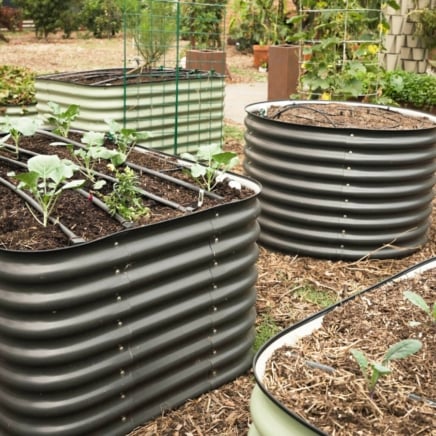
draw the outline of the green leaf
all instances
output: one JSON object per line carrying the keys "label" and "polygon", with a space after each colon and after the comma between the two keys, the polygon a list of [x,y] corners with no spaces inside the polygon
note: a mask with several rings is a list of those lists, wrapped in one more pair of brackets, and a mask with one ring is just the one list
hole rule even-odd
{"label": "green leaf", "polygon": [[411,303],[425,311],[426,313],[430,314],[430,307],[420,295],[412,291],[405,291],[403,294],[405,298],[409,300]]}
{"label": "green leaf", "polygon": [[372,364],[373,369],[379,373],[379,374],[384,375],[391,373],[391,371],[389,367],[382,365],[378,363],[373,363],[375,364]]}
{"label": "green leaf", "polygon": [[195,164],[191,166],[190,170],[191,174],[194,178],[198,178],[204,176],[206,173],[206,169],[204,166],[197,164]]}
{"label": "green leaf", "polygon": [[369,365],[368,359],[366,357],[363,352],[357,349],[351,349],[350,351],[353,356],[357,362],[361,370],[365,373]]}
{"label": "green leaf", "polygon": [[391,360],[401,359],[409,356],[410,355],[415,353],[421,349],[422,345],[421,341],[414,339],[405,339],[394,344],[388,349],[383,359],[383,364],[384,364]]}

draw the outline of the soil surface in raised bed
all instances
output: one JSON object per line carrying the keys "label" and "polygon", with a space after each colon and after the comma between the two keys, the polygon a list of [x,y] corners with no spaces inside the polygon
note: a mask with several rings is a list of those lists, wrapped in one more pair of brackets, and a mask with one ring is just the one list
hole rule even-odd
{"label": "soil surface in raised bed", "polygon": [[[325,315],[322,327],[309,336],[299,340],[295,346],[279,348],[268,362],[264,382],[269,392],[290,410],[296,413],[329,435],[433,435],[434,429],[436,390],[434,379],[436,372],[436,324],[430,315],[404,298],[403,291],[412,290],[420,295],[431,307],[435,301],[436,291],[436,278],[434,269],[425,272],[416,277],[388,284],[370,292],[366,292]],[[351,348],[361,350],[371,362],[382,362],[384,355],[389,347],[403,339],[419,339],[423,347],[416,353],[400,360],[394,360],[389,363],[391,373],[380,378],[374,389],[371,393],[357,363],[350,353]],[[308,365],[307,361],[317,362],[332,368],[332,372]],[[432,403],[411,398],[413,394]]]}
{"label": "soil surface in raised bed", "polygon": [[[143,197],[143,205],[149,209],[149,213],[132,223],[127,223],[128,227],[152,224],[210,208],[220,204],[225,204],[252,195],[252,191],[243,187],[241,190],[230,188],[227,182],[219,183],[213,190],[213,198],[205,191],[202,203],[199,203],[199,190],[187,188],[152,174],[147,174],[145,170],[135,170],[138,177],[138,187],[151,194]],[[7,249],[20,250],[43,250],[62,247],[71,244],[68,237],[55,222],[45,227],[37,221],[23,200],[12,190],[0,183],[0,193],[2,200],[0,227],[0,246]],[[86,196],[75,190],[67,190],[62,193],[52,214],[56,221],[61,223],[85,241],[90,241],[108,235],[126,228],[122,223],[93,203],[94,198],[102,199],[112,191],[112,184],[108,183],[99,191],[94,191],[89,181],[83,186]],[[198,189],[198,186],[174,156],[167,155],[149,150],[145,153],[134,151],[130,153],[128,161],[164,175],[169,175]],[[66,147],[49,145],[56,139],[36,135],[32,137],[21,137],[20,148],[42,154],[57,154],[61,158],[74,160]],[[21,173],[27,170],[0,159],[0,176],[17,185],[17,180],[10,176],[10,172]],[[102,161],[93,168],[104,174],[114,177],[107,167],[108,161]],[[11,159],[15,158],[14,152],[1,149],[0,155]],[[26,162],[29,156],[21,152],[19,160]],[[83,175],[77,172],[75,178],[85,179]],[[76,141],[81,141],[77,136]]]}
{"label": "soil surface in raised bed", "polygon": [[391,109],[383,107],[350,105],[346,105],[338,103],[320,104],[303,104],[297,103],[284,106],[279,106],[273,105],[268,108],[267,117],[281,122],[302,125],[331,128],[345,128],[379,130],[377,129],[392,130],[412,130],[430,128],[436,128],[436,123],[431,121],[427,116],[414,117],[403,114]]}

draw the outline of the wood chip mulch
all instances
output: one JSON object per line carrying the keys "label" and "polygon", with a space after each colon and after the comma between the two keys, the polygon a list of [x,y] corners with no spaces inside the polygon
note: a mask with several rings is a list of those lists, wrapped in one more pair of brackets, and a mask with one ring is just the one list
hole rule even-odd
{"label": "wood chip mulch", "polygon": [[[433,217],[428,242],[423,248],[409,256],[399,259],[362,259],[354,262],[325,260],[280,253],[261,247],[257,266],[258,270],[257,291],[257,324],[260,325],[267,315],[281,330],[319,311],[322,307],[309,301],[302,296],[301,290],[311,286],[324,292],[338,301],[356,292],[367,288],[426,259],[436,256],[436,199],[433,204]],[[212,435],[229,436],[246,436],[250,423],[249,401],[254,384],[254,377],[251,370],[219,388],[188,401],[175,410],[167,412],[132,431],[128,436],[208,436]],[[242,144],[234,140],[227,143],[227,147],[242,155]],[[242,172],[241,166],[236,172]]]}

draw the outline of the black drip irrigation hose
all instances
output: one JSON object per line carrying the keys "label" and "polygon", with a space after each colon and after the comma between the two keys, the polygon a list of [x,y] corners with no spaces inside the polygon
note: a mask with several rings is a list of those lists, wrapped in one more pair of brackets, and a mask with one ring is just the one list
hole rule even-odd
{"label": "black drip irrigation hose", "polygon": [[[127,220],[117,213],[113,214],[110,212],[109,208],[106,203],[105,203],[97,197],[93,195],[89,192],[85,190],[81,189],[74,189],[85,198],[92,202],[95,206],[99,208],[105,212],[121,224],[124,228],[130,228],[135,224]],[[11,164],[16,165],[23,168],[23,169],[27,169],[27,165],[24,163],[4,156],[0,156],[0,160],[7,162]],[[32,151],[28,153],[34,154]]]}
{"label": "black drip irrigation hose", "polygon": [[[29,205],[43,215],[43,211],[39,204],[29,195],[23,191],[19,189],[13,184],[2,177],[0,177],[0,183],[13,191],[25,201]],[[72,231],[58,220],[52,217],[48,217],[49,221],[53,224],[59,226],[60,230],[67,236],[70,243],[74,245],[79,244],[86,242],[84,239],[78,236]]]}
{"label": "black drip irrigation hose", "polygon": [[[328,117],[326,113],[320,110],[310,107],[306,105],[296,104],[290,104],[285,106],[275,113],[272,117],[272,119],[278,119],[282,114],[291,109],[299,108],[303,108],[309,110],[310,110],[323,116],[327,121],[329,123],[334,127],[337,127],[335,123]],[[305,117],[300,117],[303,118]]]}

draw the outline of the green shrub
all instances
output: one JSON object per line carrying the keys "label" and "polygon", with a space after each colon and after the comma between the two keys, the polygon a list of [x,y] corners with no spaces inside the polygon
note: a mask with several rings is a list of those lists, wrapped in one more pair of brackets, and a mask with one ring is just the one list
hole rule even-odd
{"label": "green shrub", "polygon": [[401,105],[409,105],[423,109],[429,109],[436,106],[436,76],[427,74],[419,74],[400,70],[390,71],[385,73],[382,86],[382,96],[391,99]]}
{"label": "green shrub", "polygon": [[85,0],[81,18],[82,24],[98,38],[111,37],[116,35],[121,30],[123,17],[122,16],[122,11],[117,0]]}
{"label": "green shrub", "polygon": [[23,105],[35,103],[35,83],[34,85],[35,74],[27,68],[9,65],[2,65],[0,68],[0,105]]}

